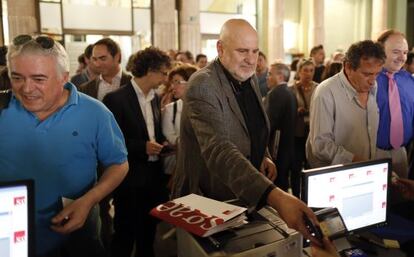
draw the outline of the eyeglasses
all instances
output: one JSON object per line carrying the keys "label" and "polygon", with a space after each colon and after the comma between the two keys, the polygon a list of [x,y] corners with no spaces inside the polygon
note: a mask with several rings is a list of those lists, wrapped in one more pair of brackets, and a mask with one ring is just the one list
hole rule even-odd
{"label": "eyeglasses", "polygon": [[32,36],[25,34],[17,36],[13,40],[13,44],[16,46],[20,46],[25,44],[31,41],[33,41],[40,45],[43,49],[50,49],[54,46],[55,42],[52,38],[45,36],[39,36],[35,38],[32,37]]}
{"label": "eyeglasses", "polygon": [[189,81],[181,80],[174,80],[170,83],[177,85],[178,84],[182,85],[186,85],[188,82]]}

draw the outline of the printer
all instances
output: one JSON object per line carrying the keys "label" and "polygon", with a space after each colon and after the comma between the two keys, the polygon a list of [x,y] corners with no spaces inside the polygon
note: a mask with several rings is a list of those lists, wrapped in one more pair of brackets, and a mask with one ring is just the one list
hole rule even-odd
{"label": "printer", "polygon": [[277,211],[267,205],[249,217],[249,223],[237,228],[233,228],[213,235],[209,237],[203,238],[191,234],[182,229],[177,229],[177,252],[179,257],[203,257],[220,256],[243,257],[251,256],[260,257],[298,257],[302,256],[303,242],[302,236],[296,231],[288,228],[284,222],[278,215]]}

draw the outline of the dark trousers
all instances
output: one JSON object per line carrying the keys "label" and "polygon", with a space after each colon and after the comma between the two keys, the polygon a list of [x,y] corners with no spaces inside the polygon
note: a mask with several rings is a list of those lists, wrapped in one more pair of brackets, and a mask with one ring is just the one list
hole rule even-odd
{"label": "dark trousers", "polygon": [[284,169],[279,166],[277,162],[277,160],[275,160],[276,165],[277,169],[277,176],[275,182],[274,182],[276,186],[277,186],[281,189],[287,192],[289,187],[289,171],[288,169]]}
{"label": "dark trousers", "polygon": [[104,248],[100,239],[100,227],[101,225],[99,215],[99,206],[94,206],[91,210],[87,219],[84,224],[82,228],[71,233],[66,241],[60,246],[56,249],[44,255],[39,255],[36,257],[92,257],[90,256],[99,257],[106,257],[108,256],[104,249]]}
{"label": "dark trousers", "polygon": [[[290,186],[292,190],[292,194],[299,198],[300,198],[300,194],[301,173],[300,175],[301,168],[296,167],[296,168],[293,167],[291,168],[278,165],[277,161],[275,161],[277,169],[277,177],[275,181],[275,185],[287,192],[290,184]],[[289,165],[292,166],[294,165]]]}
{"label": "dark trousers", "polygon": [[291,170],[290,177],[290,182],[292,190],[293,195],[294,195],[299,198],[300,198],[301,186],[301,174],[300,170],[298,173],[298,169],[294,170]]}
{"label": "dark trousers", "polygon": [[113,195],[113,203],[115,208],[114,223],[114,232],[111,247],[111,256],[116,257],[130,257],[135,243],[136,246],[135,257],[150,257],[154,256],[154,251],[153,246],[156,229],[159,220],[149,214],[150,210],[159,204],[168,200],[167,196],[166,179],[162,171],[160,162],[155,163],[148,163],[148,171],[152,172],[151,179],[143,186],[134,186],[130,185],[121,187],[116,190]]}
{"label": "dark trousers", "polygon": [[307,137],[295,137],[294,158],[291,174],[291,183],[292,191],[295,196],[298,196],[300,193],[300,175],[303,168],[308,168],[306,157],[305,147],[306,143]]}

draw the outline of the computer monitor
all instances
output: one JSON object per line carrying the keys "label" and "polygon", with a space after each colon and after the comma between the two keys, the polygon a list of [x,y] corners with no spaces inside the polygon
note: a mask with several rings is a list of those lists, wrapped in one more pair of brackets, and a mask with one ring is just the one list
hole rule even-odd
{"label": "computer monitor", "polygon": [[313,208],[336,207],[343,218],[349,232],[353,232],[368,228],[381,226],[387,224],[388,198],[388,190],[390,181],[391,167],[391,159],[380,159],[371,161],[325,167],[314,169],[304,170],[302,173],[302,187],[301,198],[309,207]]}
{"label": "computer monitor", "polygon": [[0,182],[0,256],[5,257],[30,257],[34,256],[34,203],[34,184],[32,180],[20,181]]}

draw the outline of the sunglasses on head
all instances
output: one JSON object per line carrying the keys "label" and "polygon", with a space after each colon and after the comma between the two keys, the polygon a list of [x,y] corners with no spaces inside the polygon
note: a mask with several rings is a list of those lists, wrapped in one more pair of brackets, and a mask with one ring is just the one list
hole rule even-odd
{"label": "sunglasses on head", "polygon": [[31,41],[33,41],[39,44],[42,48],[47,49],[51,49],[54,45],[55,41],[51,38],[46,36],[39,36],[35,38],[29,35],[24,34],[18,36],[13,39],[13,44],[16,46],[20,46],[25,44]]}

